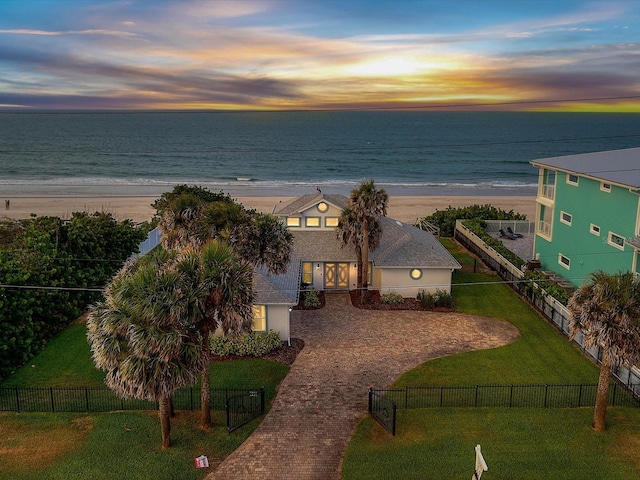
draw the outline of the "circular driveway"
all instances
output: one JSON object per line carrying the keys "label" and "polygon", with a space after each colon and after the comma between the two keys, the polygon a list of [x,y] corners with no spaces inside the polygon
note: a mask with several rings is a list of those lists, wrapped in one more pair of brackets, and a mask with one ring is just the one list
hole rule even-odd
{"label": "circular driveway", "polygon": [[431,359],[465,351],[493,348],[512,342],[519,337],[519,331],[509,323],[493,319],[456,313],[444,313],[409,311],[381,311],[357,309],[352,306],[347,293],[326,294],[326,306],[321,310],[292,312],[291,327],[292,337],[302,338],[305,344],[280,387],[271,409],[253,434],[235,451],[221,463],[207,479],[312,479],[323,480],[340,479],[342,459],[357,423],[367,411],[368,388],[372,387],[383,388],[389,385],[403,373]]}

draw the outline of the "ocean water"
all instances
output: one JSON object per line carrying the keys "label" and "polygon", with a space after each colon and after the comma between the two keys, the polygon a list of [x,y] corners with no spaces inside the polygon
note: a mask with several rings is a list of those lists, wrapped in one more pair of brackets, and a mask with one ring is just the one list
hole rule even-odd
{"label": "ocean water", "polygon": [[237,195],[264,194],[296,195],[315,191],[316,186],[328,193],[347,193],[362,180],[372,178],[391,194],[533,194],[537,180],[537,170],[528,162],[540,158],[640,146],[640,114],[473,112],[378,112],[279,112],[275,113],[151,112],[110,112],[0,113],[0,194],[158,194],[180,183],[196,184]]}

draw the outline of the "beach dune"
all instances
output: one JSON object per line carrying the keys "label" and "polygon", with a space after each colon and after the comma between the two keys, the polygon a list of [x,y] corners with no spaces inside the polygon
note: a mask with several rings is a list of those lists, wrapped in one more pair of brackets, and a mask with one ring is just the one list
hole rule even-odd
{"label": "beach dune", "polygon": [[[130,219],[136,222],[150,221],[155,212],[151,205],[159,196],[33,196],[31,197],[6,197],[10,202],[10,208],[0,211],[0,218],[17,219],[29,218],[33,214],[40,216],[56,216],[69,219],[74,212],[109,212],[118,220]],[[412,196],[396,195],[389,197],[388,216],[404,222],[411,223],[417,219],[431,214],[438,210],[445,210],[448,206],[461,207],[477,204],[489,204],[508,211],[513,210],[518,213],[526,214],[528,219],[533,219],[535,215],[535,196],[468,196],[464,195],[454,196],[444,195]],[[238,196],[234,198],[248,208],[254,208],[260,212],[271,213],[280,205],[294,198],[290,196]]]}

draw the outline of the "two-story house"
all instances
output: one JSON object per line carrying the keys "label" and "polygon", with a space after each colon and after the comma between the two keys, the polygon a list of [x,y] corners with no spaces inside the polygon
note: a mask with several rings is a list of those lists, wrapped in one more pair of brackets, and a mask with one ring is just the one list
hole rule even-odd
{"label": "two-story house", "polygon": [[576,287],[584,283],[593,271],[602,270],[611,273],[623,271],[640,272],[640,148],[627,149],[540,159],[530,162],[539,169],[534,255],[540,262],[543,270],[553,271]]}

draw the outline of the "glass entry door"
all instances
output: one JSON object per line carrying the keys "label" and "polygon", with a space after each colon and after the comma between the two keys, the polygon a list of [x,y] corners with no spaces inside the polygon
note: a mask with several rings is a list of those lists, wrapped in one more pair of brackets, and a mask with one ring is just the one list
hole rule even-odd
{"label": "glass entry door", "polygon": [[325,289],[348,288],[349,284],[349,263],[325,263],[324,269]]}

